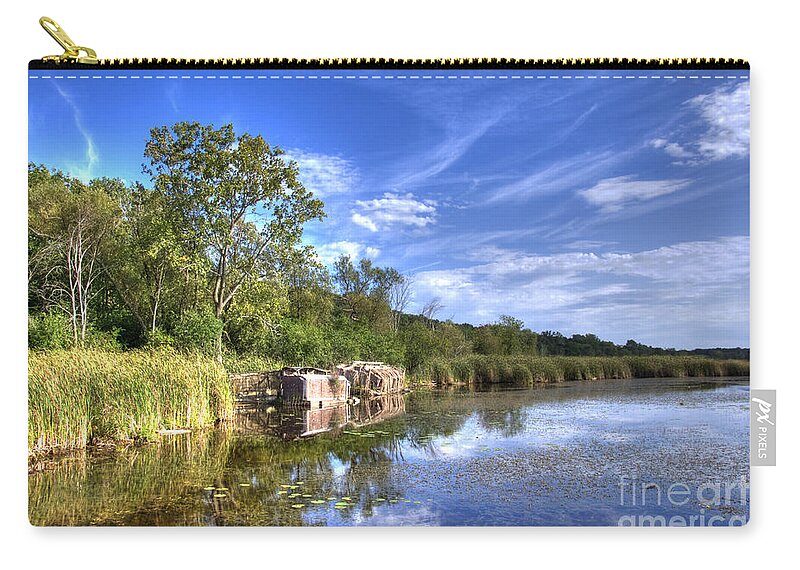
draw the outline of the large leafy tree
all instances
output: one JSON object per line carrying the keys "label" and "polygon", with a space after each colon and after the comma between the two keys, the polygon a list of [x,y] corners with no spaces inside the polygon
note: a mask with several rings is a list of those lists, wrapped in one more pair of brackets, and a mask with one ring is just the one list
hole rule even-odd
{"label": "large leafy tree", "polygon": [[403,281],[403,277],[396,269],[389,267],[382,268],[374,265],[370,259],[362,258],[356,267],[349,256],[343,255],[334,263],[333,272],[333,280],[339,292],[343,310],[353,321],[364,321],[379,329],[384,323],[391,327],[392,322],[390,304],[392,288]]}
{"label": "large leafy tree", "polygon": [[187,248],[191,243],[183,243],[179,240],[163,195],[135,183],[120,198],[124,218],[115,235],[115,245],[106,265],[107,273],[125,306],[134,317],[143,331],[154,334],[160,325],[167,308],[168,296],[172,294],[183,302],[189,296],[186,285],[192,276],[205,273],[206,265],[202,250]]}
{"label": "large leafy tree", "polygon": [[324,218],[323,204],[299,182],[297,164],[285,158],[283,150],[269,144],[261,137],[248,134],[236,135],[231,124],[218,128],[193,122],[183,122],[153,129],[144,153],[149,162],[144,171],[151,175],[155,191],[163,197],[176,222],[178,238],[192,249],[198,246],[206,252],[210,266],[209,293],[216,317],[224,318],[226,309],[239,291],[254,280],[271,278],[280,261],[290,256],[299,244],[306,221]]}
{"label": "large leafy tree", "polygon": [[319,259],[310,245],[300,249],[295,249],[294,254],[281,262],[280,273],[288,288],[289,316],[294,319],[309,323],[320,324],[329,320],[333,309],[334,297],[332,289],[331,277],[327,269]]}

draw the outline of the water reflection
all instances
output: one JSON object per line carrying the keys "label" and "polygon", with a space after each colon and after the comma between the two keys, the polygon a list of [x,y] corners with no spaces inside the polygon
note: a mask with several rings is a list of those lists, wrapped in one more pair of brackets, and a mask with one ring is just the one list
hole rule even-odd
{"label": "water reflection", "polygon": [[742,382],[658,380],[568,384],[556,387],[478,393],[466,390],[415,393],[362,402],[358,405],[310,410],[269,408],[244,410],[229,428],[163,438],[158,445],[121,449],[106,455],[78,455],[59,461],[54,469],[29,476],[29,512],[33,525],[266,525],[463,524],[612,524],[619,514],[617,476],[630,472],[697,485],[702,478],[747,476],[747,384]]}
{"label": "water reflection", "polygon": [[273,435],[283,440],[290,440],[317,435],[322,433],[340,430],[348,426],[361,427],[387,420],[405,413],[405,400],[403,394],[394,394],[362,401],[356,404],[344,403],[316,408],[309,408],[286,406],[282,407],[272,406],[263,407],[255,406],[243,407],[239,409],[233,426],[239,433],[248,434]]}

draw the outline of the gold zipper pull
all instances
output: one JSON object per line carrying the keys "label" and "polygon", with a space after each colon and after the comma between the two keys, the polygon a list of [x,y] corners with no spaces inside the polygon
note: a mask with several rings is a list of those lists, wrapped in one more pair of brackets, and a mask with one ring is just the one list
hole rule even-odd
{"label": "gold zipper pull", "polygon": [[42,17],[39,21],[40,24],[57,43],[64,49],[64,53],[61,55],[46,56],[42,58],[45,61],[51,61],[90,64],[97,64],[99,63],[96,53],[93,49],[76,45],[62,28],[55,21],[48,17]]}

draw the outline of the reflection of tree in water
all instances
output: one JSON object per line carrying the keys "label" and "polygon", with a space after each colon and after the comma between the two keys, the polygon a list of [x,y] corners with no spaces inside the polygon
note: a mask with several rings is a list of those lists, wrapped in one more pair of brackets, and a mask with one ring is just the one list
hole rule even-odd
{"label": "reflection of tree in water", "polygon": [[[404,490],[392,477],[392,464],[403,461],[403,445],[429,446],[428,437],[452,434],[463,425],[465,415],[423,409],[412,418],[404,416],[405,401],[390,400],[367,403],[350,413],[351,421],[326,433],[287,441],[270,431],[282,425],[273,410],[247,418],[252,430],[215,430],[161,439],[161,444],[121,449],[105,457],[76,458],[63,461],[51,470],[30,476],[29,487],[31,522],[39,525],[305,525],[314,512],[310,500],[350,497],[355,506],[335,512],[338,517],[371,516],[374,500],[402,496]],[[290,507],[298,501],[309,505],[301,510]],[[292,493],[300,493],[300,497],[288,498]],[[327,503],[316,508],[330,508]]]}
{"label": "reflection of tree in water", "polygon": [[79,456],[65,458],[52,469],[29,477],[29,514],[31,523],[41,525],[209,525],[206,495],[197,491],[208,485],[223,485],[225,460],[230,442],[229,434],[222,431],[214,431],[187,437],[166,438],[158,445],[124,448],[98,457]]}
{"label": "reflection of tree in water", "polygon": [[498,432],[505,437],[511,437],[522,433],[525,429],[529,415],[528,410],[524,408],[506,410],[476,410],[476,414],[479,424],[488,431],[493,431]]}

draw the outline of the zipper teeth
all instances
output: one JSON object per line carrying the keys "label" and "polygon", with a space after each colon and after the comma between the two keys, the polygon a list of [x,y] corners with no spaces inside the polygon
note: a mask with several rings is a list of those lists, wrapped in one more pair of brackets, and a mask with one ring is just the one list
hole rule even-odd
{"label": "zipper teeth", "polygon": [[[749,69],[749,63],[744,59],[720,58],[672,58],[650,59],[623,58],[539,59],[479,58],[429,59],[353,58],[311,59],[261,58],[182,59],[171,58],[120,58],[118,59],[99,59],[99,68],[230,68],[291,69],[372,69],[388,68],[469,69],[641,69]],[[35,60],[30,63],[30,68],[73,67],[97,68],[97,65]]]}

